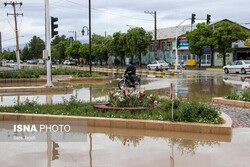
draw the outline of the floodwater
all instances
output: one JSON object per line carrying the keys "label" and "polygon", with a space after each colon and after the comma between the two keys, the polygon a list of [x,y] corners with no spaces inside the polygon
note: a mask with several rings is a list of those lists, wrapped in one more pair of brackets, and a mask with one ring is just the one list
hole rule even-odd
{"label": "floodwater", "polygon": [[[240,90],[244,86],[250,85],[250,77],[242,81],[242,76],[233,76],[227,75],[226,77],[221,73],[192,72],[186,72],[180,75],[172,76],[167,76],[163,78],[159,77],[151,76],[141,76],[142,84],[140,88],[142,91],[146,91],[156,93],[161,96],[169,96],[169,87],[172,82],[175,92],[175,96],[191,100],[198,100],[206,102],[210,102],[212,97],[219,97],[228,95],[233,88]],[[73,96],[82,101],[103,101],[107,100],[108,96],[108,92],[112,90],[118,89],[117,84],[118,83],[117,78],[120,78],[120,74],[112,74],[110,77],[110,82],[106,83],[80,84],[82,83],[67,83],[61,84],[56,82],[55,85],[72,85],[74,88],[73,92],[70,92],[66,95],[64,91],[62,94],[58,93],[42,94],[36,94],[27,92],[15,93],[0,93],[0,106],[8,106],[22,103],[23,102],[28,99],[30,101],[36,101],[41,104],[50,104],[61,103],[65,100],[69,100]],[[20,84],[16,86],[24,86]]]}
{"label": "floodwater", "polygon": [[[156,135],[149,136],[152,134],[142,135],[139,131],[135,131],[126,129],[124,133],[121,129],[115,132],[108,128],[100,130],[96,130],[87,133],[87,141],[79,142],[56,142],[58,145],[57,149],[58,153],[52,151],[51,146],[46,142],[8,142],[0,142],[0,165],[6,167],[66,167],[156,167],[205,167],[249,167],[250,159],[249,160],[250,150],[250,128],[245,128],[233,129],[233,136],[220,136],[178,133],[171,132],[160,132]],[[161,133],[165,133],[165,136],[160,136]]]}
{"label": "floodwater", "polygon": [[[250,128],[237,128],[233,129],[232,136],[222,136],[206,135],[187,133],[178,133],[158,131],[147,133],[132,129],[117,130],[106,128],[100,129],[88,127],[87,141],[79,142],[57,142],[58,146],[58,154],[52,151],[50,142],[0,142],[0,166],[7,167],[100,167],[191,167],[249,167],[250,158]],[[241,75],[225,75],[220,73],[188,72],[175,76],[167,76],[162,78],[151,76],[142,76],[143,83],[141,89],[147,91],[156,93],[162,96],[168,96],[169,85],[172,83],[175,90],[175,95],[179,97],[194,100],[211,101],[211,97],[218,96],[226,96],[233,88],[240,90],[249,84],[249,78],[242,79]],[[36,101],[40,103],[60,103],[65,99],[69,99],[73,94],[78,100],[89,101],[106,100],[108,92],[117,88],[117,77],[115,74],[109,83],[89,84],[73,84],[74,88],[73,93],[65,94],[46,94],[48,95],[31,94],[28,92],[18,94],[1,94],[0,106],[11,105],[22,102],[27,99]],[[1,128],[0,133],[4,133]]]}

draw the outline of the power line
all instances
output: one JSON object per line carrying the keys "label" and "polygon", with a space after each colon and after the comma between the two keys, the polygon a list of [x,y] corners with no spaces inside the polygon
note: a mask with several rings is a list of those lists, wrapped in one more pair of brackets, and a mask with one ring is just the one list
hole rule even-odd
{"label": "power line", "polygon": [[7,13],[7,17],[8,15],[12,15],[14,16],[15,27],[16,41],[16,52],[17,66],[19,70],[20,68],[20,63],[19,48],[19,44],[18,35],[17,20],[17,16],[22,15],[23,17],[23,14],[16,13],[16,6],[19,5],[20,5],[20,7],[22,6],[22,2],[19,3],[15,2],[6,2],[4,3],[5,7],[9,5],[11,5],[13,8],[14,11],[13,15],[12,12],[11,14]]}

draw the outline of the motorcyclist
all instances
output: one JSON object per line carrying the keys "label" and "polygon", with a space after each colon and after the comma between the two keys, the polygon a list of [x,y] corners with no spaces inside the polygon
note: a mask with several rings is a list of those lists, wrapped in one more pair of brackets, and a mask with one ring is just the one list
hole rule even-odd
{"label": "motorcyclist", "polygon": [[136,69],[136,68],[133,64],[131,60],[129,63],[129,64],[126,69],[124,75],[128,74],[129,79],[131,83],[131,85],[129,85],[134,87],[135,85]]}

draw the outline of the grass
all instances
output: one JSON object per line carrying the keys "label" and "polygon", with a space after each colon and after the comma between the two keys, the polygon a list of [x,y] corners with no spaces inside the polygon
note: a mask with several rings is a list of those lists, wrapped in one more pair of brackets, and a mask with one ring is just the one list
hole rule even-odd
{"label": "grass", "polygon": [[[112,110],[108,111],[104,111],[100,109],[94,109],[94,103],[86,102],[81,102],[73,96],[68,100],[64,100],[63,104],[43,105],[39,104],[35,101],[31,101],[27,99],[21,104],[7,107],[0,107],[0,112],[20,113],[41,114],[61,115],[84,116],[98,117],[117,118],[136,119],[153,120],[170,121],[172,120],[171,115],[172,102],[168,100],[160,100],[161,106],[156,108],[149,108],[143,111],[125,111],[127,110],[119,111]],[[213,124],[220,124],[219,111],[215,108],[206,104],[197,102],[190,102],[175,100],[174,107],[174,120],[181,122],[195,122]]]}
{"label": "grass", "polygon": [[224,98],[231,100],[238,100],[243,101],[250,102],[250,90],[244,90],[240,92],[237,92],[237,91],[233,89],[232,91],[231,89],[231,93],[227,96]]}
{"label": "grass", "polygon": [[[9,71],[4,71],[0,72],[0,78],[4,79],[11,78],[39,78],[40,75],[46,75],[47,73],[48,72],[44,69],[31,69],[27,70],[23,70]],[[80,70],[72,69],[53,69],[52,71],[52,75],[71,75],[76,78],[83,77],[103,77],[104,75],[98,73],[94,73],[94,71],[90,76],[89,72]]]}

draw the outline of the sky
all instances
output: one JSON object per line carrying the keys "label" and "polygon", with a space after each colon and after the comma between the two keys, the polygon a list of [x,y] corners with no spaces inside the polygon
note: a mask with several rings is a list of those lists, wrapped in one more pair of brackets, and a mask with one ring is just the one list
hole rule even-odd
{"label": "sky", "polygon": [[[145,11],[153,12],[156,11],[157,28],[164,28],[177,26],[184,20],[190,18],[192,13],[196,14],[196,23],[205,22],[207,14],[211,14],[211,21],[217,21],[223,19],[227,19],[241,24],[246,27],[250,28],[250,24],[244,24],[246,23],[250,23],[250,4],[249,0],[211,0],[207,1],[203,0],[91,0],[91,32],[102,36],[109,35],[113,35],[114,32],[126,32],[131,27],[143,27],[146,31],[150,31],[154,29],[154,19],[153,15],[145,13]],[[88,36],[82,36],[81,30],[85,26],[89,26],[89,0],[49,0],[49,15],[58,18],[58,26],[59,35],[65,35],[66,37],[75,36],[75,31],[78,40],[84,41],[88,40]],[[22,2],[22,6],[16,5],[16,12],[19,14],[23,14],[23,16],[19,15],[17,18],[17,23],[19,35],[19,45],[28,43],[32,38],[35,35],[45,40],[45,0],[23,0],[21,1],[13,1],[18,3]],[[14,17],[7,14],[13,14],[13,7],[10,5],[4,6],[4,2],[10,2],[12,1],[1,0],[0,9],[0,31],[2,35],[2,44],[3,48],[15,45]],[[188,25],[192,21],[188,20],[182,24]]]}

